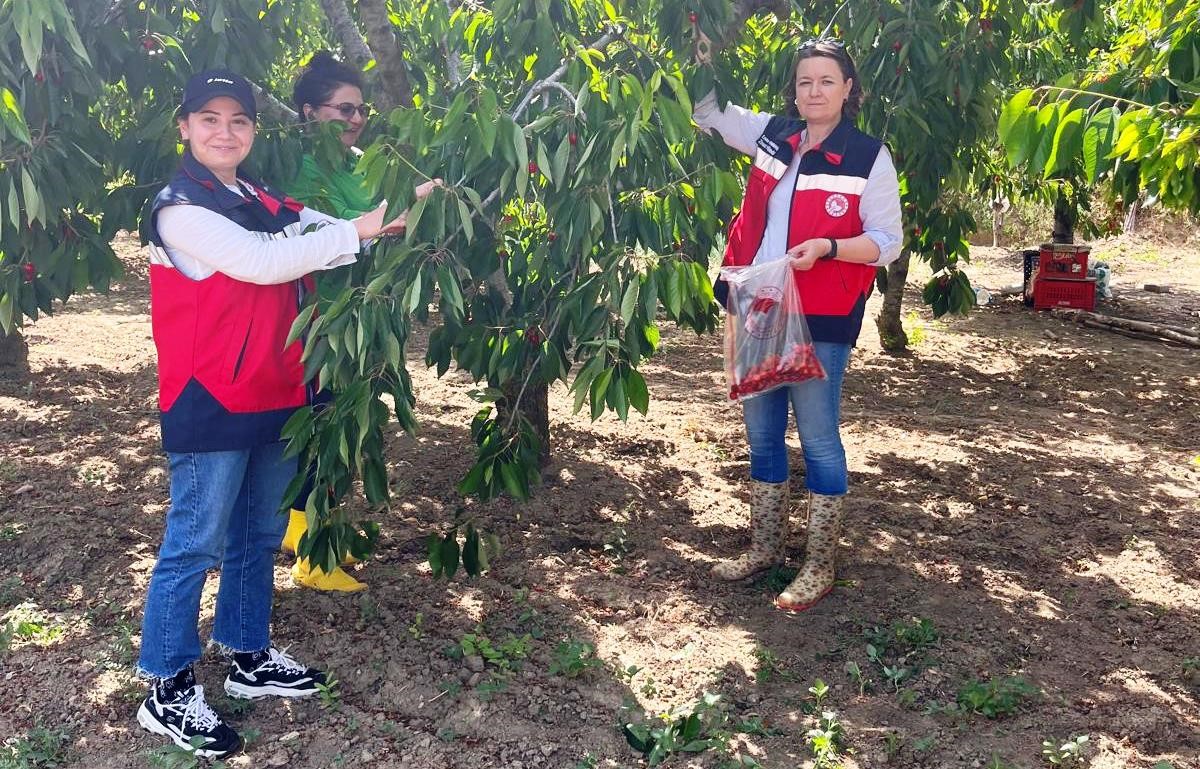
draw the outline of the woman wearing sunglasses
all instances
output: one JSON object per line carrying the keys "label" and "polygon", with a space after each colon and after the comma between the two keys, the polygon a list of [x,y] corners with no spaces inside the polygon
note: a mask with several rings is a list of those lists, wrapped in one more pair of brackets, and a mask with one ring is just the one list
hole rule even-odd
{"label": "woman wearing sunglasses", "polygon": [[[714,566],[713,576],[726,581],[740,580],[783,561],[789,521],[788,458],[785,440],[790,410],[794,410],[804,457],[809,516],[805,561],[797,577],[776,599],[777,607],[799,612],[817,603],[835,584],[834,560],[848,480],[846,458],[839,431],[841,387],[851,350],[858,336],[877,268],[896,260],[903,240],[897,175],[886,146],[854,127],[864,96],[855,65],[840,41],[821,39],[801,44],[795,63],[786,116],[756,113],[731,104],[721,109],[712,93],[696,105],[695,122],[706,132],[716,131],[729,146],[755,158],[740,211],[730,228],[724,266],[742,266],[789,258],[816,352],[827,376],[776,389],[742,401],[750,452],[751,500],[751,543],[748,553]],[[717,297],[723,303],[726,286],[718,282]]]}
{"label": "woman wearing sunglasses", "polygon": [[224,692],[238,698],[310,696],[325,683],[325,674],[301,664],[273,644],[270,635],[274,559],[288,520],[279,512],[287,485],[296,472],[296,459],[286,457],[279,431],[296,410],[310,404],[299,342],[285,343],[314,273],[354,263],[362,241],[399,229],[399,221],[384,225],[384,205],[347,221],[308,209],[240,171],[256,137],[256,103],[248,82],[233,72],[212,69],[189,78],[178,113],[178,128],[186,148],[176,175],[155,199],[148,219],[152,328],[157,353],[162,443],[169,459],[170,504],[163,541],[147,592],[138,668],[152,685],[136,716],[141,726],[205,757],[224,757],[242,748],[242,738],[208,705],[192,669],[200,657],[199,612],[207,569],[220,568],[211,639],[230,660]]}
{"label": "woman wearing sunglasses", "polygon": [[[360,153],[355,145],[372,110],[363,100],[361,73],[333,57],[328,51],[319,51],[313,55],[309,63],[294,84],[293,100],[298,113],[305,123],[342,122],[345,126],[340,138],[346,149],[344,166],[331,173],[325,171],[309,153],[303,157],[300,174],[288,189],[301,202],[319,206],[345,219],[375,208],[376,202],[365,186],[363,177],[355,172],[355,164]],[[368,586],[339,566],[327,574],[320,566],[311,565],[308,559],[298,558],[291,573],[295,584],[323,591],[356,592]],[[296,554],[300,539],[308,527],[303,509],[292,509],[282,548]],[[416,199],[424,198],[442,180],[435,179],[416,187]],[[311,488],[305,487],[293,503],[302,508]]]}

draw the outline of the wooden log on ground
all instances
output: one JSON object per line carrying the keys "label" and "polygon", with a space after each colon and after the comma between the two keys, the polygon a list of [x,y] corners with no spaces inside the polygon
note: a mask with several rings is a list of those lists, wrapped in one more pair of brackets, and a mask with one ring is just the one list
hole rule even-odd
{"label": "wooden log on ground", "polygon": [[1050,312],[1057,317],[1075,321],[1089,327],[1109,330],[1136,338],[1156,340],[1200,349],[1200,331],[1192,329],[1124,318],[1076,309],[1056,308]]}

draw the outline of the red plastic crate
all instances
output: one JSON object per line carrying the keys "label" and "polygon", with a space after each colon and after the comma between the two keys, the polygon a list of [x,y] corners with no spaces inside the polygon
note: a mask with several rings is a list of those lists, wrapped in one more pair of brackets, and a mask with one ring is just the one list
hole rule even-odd
{"label": "red plastic crate", "polygon": [[1083,280],[1087,278],[1087,266],[1090,250],[1090,246],[1079,244],[1046,243],[1041,245],[1038,261],[1039,267],[1038,271],[1039,277],[1066,279]]}
{"label": "red plastic crate", "polygon": [[1093,311],[1095,307],[1095,279],[1064,279],[1039,276],[1035,280],[1033,294],[1035,309],[1047,309],[1057,307],[1065,307]]}

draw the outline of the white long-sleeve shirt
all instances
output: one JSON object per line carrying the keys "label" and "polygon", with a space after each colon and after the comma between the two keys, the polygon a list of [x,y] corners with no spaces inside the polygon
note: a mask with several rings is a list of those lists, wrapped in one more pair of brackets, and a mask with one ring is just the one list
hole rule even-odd
{"label": "white long-sleeve shirt", "polygon": [[[898,176],[889,152],[885,145],[879,152],[859,201],[859,210],[864,232],[879,248],[880,254],[872,266],[884,266],[899,258],[903,239],[901,212],[898,194]],[[714,91],[694,105],[693,121],[707,133],[716,130],[728,146],[752,157],[757,153],[757,143],[772,115],[752,111],[730,103],[723,111],[719,108]],[[784,257],[787,249],[788,219],[797,178],[801,154],[797,152],[768,200],[765,232],[753,262],[760,263]]]}
{"label": "white long-sleeve shirt", "polygon": [[[157,227],[168,257],[177,270],[193,280],[200,280],[219,272],[235,279],[260,285],[274,285],[291,281],[313,272],[354,263],[361,247],[354,224],[308,208],[301,209],[298,233],[316,224],[315,231],[288,237],[249,231],[218,213],[192,204],[163,207],[158,213]],[[236,187],[229,189],[242,194]]]}

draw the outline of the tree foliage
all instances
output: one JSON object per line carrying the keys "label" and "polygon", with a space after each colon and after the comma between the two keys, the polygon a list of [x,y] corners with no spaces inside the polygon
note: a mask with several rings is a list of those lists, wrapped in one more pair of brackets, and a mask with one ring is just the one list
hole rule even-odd
{"label": "tree foliage", "polygon": [[[140,227],[148,198],[173,172],[180,149],[172,115],[183,79],[196,69],[220,65],[240,70],[262,89],[262,120],[250,164],[254,172],[286,188],[306,150],[327,166],[342,163],[334,131],[304,131],[282,105],[295,71],[310,51],[333,44],[365,67],[376,101],[386,108],[369,125],[358,169],[394,212],[411,206],[406,236],[380,241],[354,268],[323,274],[293,333],[304,338],[306,371],[336,396],[329,408],[300,411],[285,429],[293,451],[316,467],[316,489],[305,502],[311,525],[300,551],[330,569],[345,551],[363,555],[374,541],[374,525],[350,520],[338,502],[360,484],[373,507],[390,499],[382,432],[392,418],[405,430],[417,429],[405,356],[411,321],[430,325],[426,364],[470,376],[480,408],[469,427],[478,452],[458,491],[481,499],[528,496],[550,441],[543,405],[547,388],[561,382],[591,419],[651,408],[641,365],[660,348],[660,322],[711,332],[718,318],[707,274],[723,243],[723,231],[738,204],[747,161],[691,127],[691,104],[710,90],[758,110],[782,112],[796,42],[827,31],[844,39],[855,54],[868,95],[861,124],[888,141],[901,175],[905,218],[904,257],[879,277],[886,296],[879,326],[886,347],[903,347],[899,302],[911,254],[930,261],[936,275],[923,294],[937,314],[965,311],[974,299],[960,265],[974,226],[964,198],[993,175],[989,152],[1004,90],[1023,71],[1050,72],[1056,61],[1034,23],[1058,25],[1057,41],[1095,37],[1096,18],[1115,28],[1136,17],[1097,2],[1002,0],[761,2],[753,0],[502,0],[486,4],[368,0],[147,0],[0,2],[0,326],[6,332],[86,287],[104,288],[119,269],[109,243],[116,231]],[[1027,153],[1053,174],[1080,164],[1088,179],[1136,166],[1136,180],[1181,201],[1194,186],[1194,116],[1178,95],[1194,94],[1195,68],[1195,0],[1174,0],[1102,58],[1111,85],[1138,89],[1093,109],[1068,91],[1020,95],[1003,117],[1006,139],[1052,123],[1057,140]],[[430,542],[442,574],[483,569],[490,551],[488,534],[465,510]],[[414,202],[413,187],[434,176],[448,186]],[[696,47],[712,45],[712,64],[695,64]],[[1047,108],[1045,124],[1026,117]]]}
{"label": "tree foliage", "polygon": [[1024,89],[1008,99],[998,129],[1010,163],[1037,177],[1071,181],[1084,188],[1108,179],[1127,205],[1144,192],[1167,207],[1200,212],[1200,30],[1200,4],[1194,0],[1173,0],[1164,3],[1135,2],[1093,8],[1090,20],[1082,11],[1078,31],[1097,27],[1109,33],[1087,56],[1087,65],[1053,82]]}

